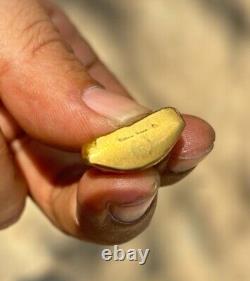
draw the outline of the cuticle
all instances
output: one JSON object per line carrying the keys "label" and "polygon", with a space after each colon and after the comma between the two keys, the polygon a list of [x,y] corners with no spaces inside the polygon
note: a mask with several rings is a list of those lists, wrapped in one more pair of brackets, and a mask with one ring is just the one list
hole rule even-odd
{"label": "cuticle", "polygon": [[123,207],[133,207],[138,205],[138,206],[142,204],[148,200],[152,198],[153,199],[152,200],[145,213],[140,217],[139,218],[129,222],[128,221],[124,221],[120,219],[115,216],[111,209],[114,205],[110,204],[107,206],[109,206],[107,210],[112,219],[120,224],[130,225],[135,223],[140,220],[141,220],[141,218],[145,216],[145,215],[148,211],[154,202],[157,197],[157,193],[159,192],[155,192],[153,196],[153,197],[154,198],[150,197],[145,198],[138,203],[133,205],[133,204],[130,205],[129,203],[118,205],[116,206]]}
{"label": "cuticle", "polygon": [[206,150],[198,155],[199,156],[193,157],[188,157],[182,156],[178,157],[178,160],[196,160],[196,159],[198,160],[204,158],[206,156],[212,151],[213,147],[212,145],[211,147],[210,147]]}
{"label": "cuticle", "polygon": [[151,199],[155,197],[157,193],[157,191],[156,191],[150,196],[145,197],[140,200],[136,200],[135,202],[126,203],[122,204],[119,205],[118,203],[117,206],[122,207],[133,207],[142,205],[142,204]]}
{"label": "cuticle", "polygon": [[94,84],[91,85],[84,90],[87,91],[94,89],[105,89],[105,87],[101,84],[99,82],[95,81]]}

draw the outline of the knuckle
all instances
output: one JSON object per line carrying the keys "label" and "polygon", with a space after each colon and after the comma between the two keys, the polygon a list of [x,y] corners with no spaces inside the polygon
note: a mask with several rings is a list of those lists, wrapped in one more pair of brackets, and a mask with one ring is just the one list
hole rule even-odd
{"label": "knuckle", "polygon": [[31,54],[37,50],[35,49],[40,49],[40,45],[42,46],[47,44],[47,40],[49,42],[59,38],[58,32],[51,22],[50,18],[44,11],[38,2],[36,1],[25,0],[21,1],[14,0],[10,2],[9,0],[10,4],[6,5],[6,9],[11,9],[10,15],[6,16],[6,21],[4,26],[8,31],[6,38],[7,42],[11,42],[11,44],[4,44],[3,47],[6,52],[8,51],[6,46],[10,45],[12,52],[9,53],[9,59],[11,59],[11,56],[19,57],[27,54]]}
{"label": "knuckle", "polygon": [[25,27],[22,32],[25,39],[24,42],[22,50],[24,53],[28,55],[28,57],[33,58],[47,49],[47,47],[56,44],[62,44],[62,39],[61,41],[60,35],[56,29],[54,28],[49,19],[45,18],[47,19],[39,19],[35,21],[34,21]]}
{"label": "knuckle", "polygon": [[21,57],[23,57],[25,63],[31,63],[36,60],[40,57],[53,58],[53,63],[60,65],[61,71],[65,73],[65,75],[72,73],[79,73],[83,76],[83,67],[79,60],[76,57],[71,47],[64,40],[61,35],[57,30],[51,23],[49,19],[42,19],[34,22],[25,27],[23,31],[25,38],[26,38],[21,51]]}

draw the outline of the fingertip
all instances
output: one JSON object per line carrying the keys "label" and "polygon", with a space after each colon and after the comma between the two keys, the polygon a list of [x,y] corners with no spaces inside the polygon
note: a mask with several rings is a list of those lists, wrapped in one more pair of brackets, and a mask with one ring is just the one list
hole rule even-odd
{"label": "fingertip", "polygon": [[154,194],[157,188],[158,182],[159,184],[158,172],[154,169],[139,172],[123,173],[104,172],[94,168],[92,168],[85,172],[85,173],[79,184],[78,196],[78,200],[79,204],[83,205],[87,205],[87,204],[97,211],[102,211],[106,206],[107,202],[111,203],[120,204],[126,204],[141,200],[146,198]]}
{"label": "fingertip", "polygon": [[213,148],[215,139],[215,132],[213,128],[209,123],[202,119],[198,117],[191,115],[183,114],[186,125],[180,139],[175,146],[171,152],[170,158],[168,162],[168,166],[169,170],[179,173],[180,172],[184,172],[195,167],[204,157],[210,153]]}
{"label": "fingertip", "polygon": [[182,137],[182,141],[185,145],[180,148],[182,148],[181,153],[182,156],[186,155],[190,156],[192,155],[196,157],[200,154],[203,154],[210,149],[213,144],[215,140],[215,132],[212,126],[206,121],[198,117],[191,115],[185,115],[187,114],[183,115],[183,116],[186,123],[186,126],[183,132]]}
{"label": "fingertip", "polygon": [[85,174],[80,183],[77,198],[77,214],[79,227],[84,235],[84,239],[90,240],[102,244],[108,244],[121,243],[133,238],[145,229],[149,222],[153,214],[156,201],[157,190],[159,185],[158,171],[152,169],[147,171],[127,174],[117,174],[104,172],[94,169],[90,169]]}

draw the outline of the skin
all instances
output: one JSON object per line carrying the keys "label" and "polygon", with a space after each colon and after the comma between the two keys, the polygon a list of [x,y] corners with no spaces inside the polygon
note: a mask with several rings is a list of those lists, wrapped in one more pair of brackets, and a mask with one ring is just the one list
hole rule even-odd
{"label": "skin", "polygon": [[[106,68],[62,11],[48,1],[22,0],[2,0],[0,4],[0,152],[0,176],[0,228],[4,229],[18,220],[24,208],[26,197],[30,196],[48,219],[63,232],[80,239],[103,244],[115,244],[127,241],[142,232],[148,225],[152,217],[156,203],[156,198],[143,216],[134,222],[125,224],[118,221],[108,211],[109,203],[120,205],[153,195],[152,188],[147,188],[149,177],[160,173],[162,185],[176,183],[190,172],[190,157],[198,159],[201,154],[207,154],[212,148],[215,136],[212,128],[207,122],[196,117],[183,114],[186,126],[181,138],[167,159],[154,168],[139,172],[133,172],[125,174],[107,173],[92,168],[88,169],[84,166],[79,152],[83,144],[114,129],[105,118],[84,105],[80,93],[91,86],[100,84],[107,89],[113,91],[118,95],[130,96],[126,90]],[[186,165],[186,171],[177,174],[169,171],[180,163]]]}

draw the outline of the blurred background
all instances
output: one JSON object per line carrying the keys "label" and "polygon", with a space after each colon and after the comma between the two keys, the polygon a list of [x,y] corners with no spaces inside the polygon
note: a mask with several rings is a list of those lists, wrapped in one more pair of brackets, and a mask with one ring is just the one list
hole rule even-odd
{"label": "blurred background", "polygon": [[0,233],[0,281],[45,281],[118,280],[219,281],[250,281],[249,255],[250,251],[250,150],[248,142],[250,138],[249,120],[250,86],[250,0],[155,0],[133,1],[101,0],[86,0],[56,1],[63,7],[102,59],[137,99],[142,103],[155,109],[167,105],[177,107],[180,111],[199,116],[209,121],[215,128],[217,135],[214,152],[188,177],[174,186],[162,188],[159,195],[158,204],[154,218],[148,229],[137,238],[121,246],[125,249],[132,248],[150,248],[151,252],[146,264],[142,267],[135,262],[103,262],[100,256],[103,247],[81,242],[65,236],[57,231],[29,201],[21,222]]}

